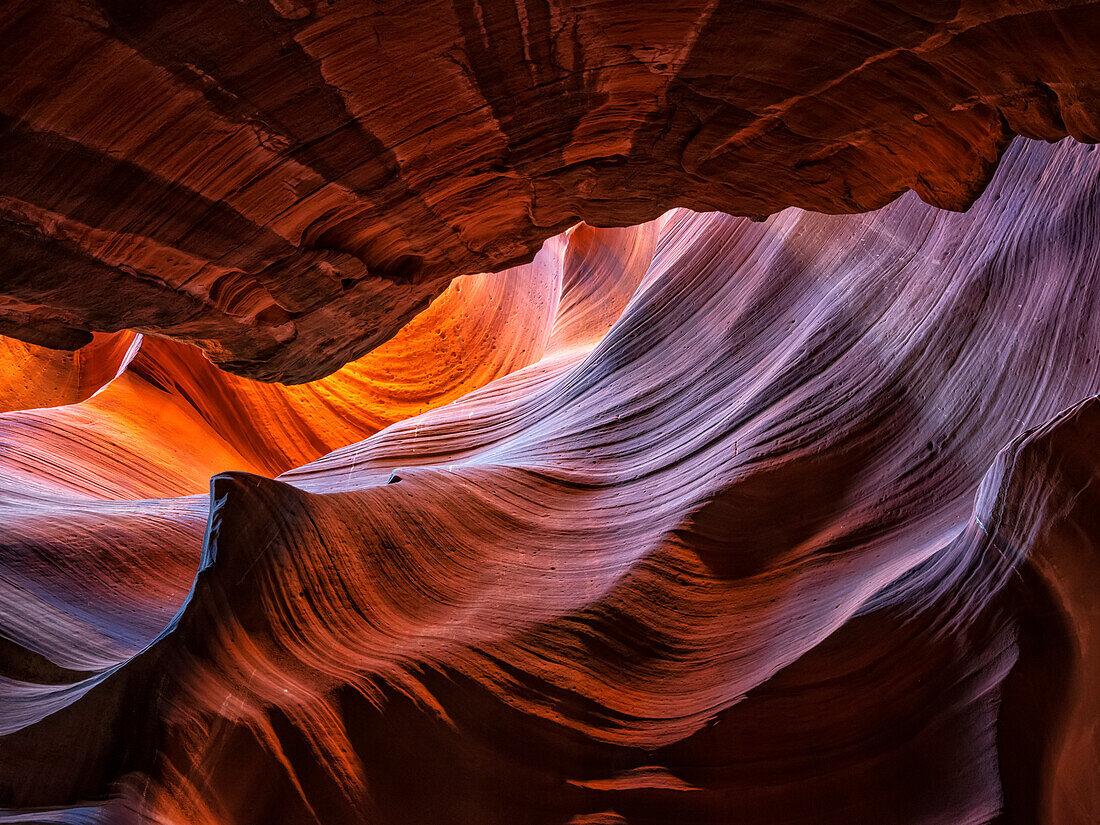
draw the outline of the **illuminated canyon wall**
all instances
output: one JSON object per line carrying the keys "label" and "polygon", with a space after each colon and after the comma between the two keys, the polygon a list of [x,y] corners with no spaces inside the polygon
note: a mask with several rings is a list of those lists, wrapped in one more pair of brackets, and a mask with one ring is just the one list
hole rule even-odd
{"label": "illuminated canyon wall", "polygon": [[454,3],[387,10],[360,3],[230,2],[158,5],[15,4],[5,19],[0,249],[0,514],[0,822],[207,825],[350,823],[886,825],[1086,825],[1100,816],[1100,153],[1083,141],[1099,139],[1100,13],[1092,4],[831,5]]}

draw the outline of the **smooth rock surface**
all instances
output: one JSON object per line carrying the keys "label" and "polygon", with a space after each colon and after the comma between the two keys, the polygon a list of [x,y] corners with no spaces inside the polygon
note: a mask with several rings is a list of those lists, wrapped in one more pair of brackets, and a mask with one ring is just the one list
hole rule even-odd
{"label": "smooth rock surface", "polygon": [[[1100,544],[1100,152],[1070,140],[1055,144],[1014,141],[986,192],[965,215],[936,209],[910,194],[873,213],[837,217],[789,209],[764,221],[679,210],[633,230],[578,227],[548,243],[531,265],[456,283],[404,336],[316,385],[283,389],[217,373],[181,343],[147,341],[98,395],[74,405],[0,415],[5,455],[0,478],[0,821],[128,823],[617,823],[1084,825],[1100,817],[1095,581]],[[399,392],[380,376],[408,363]],[[170,414],[141,416],[152,397]]]}

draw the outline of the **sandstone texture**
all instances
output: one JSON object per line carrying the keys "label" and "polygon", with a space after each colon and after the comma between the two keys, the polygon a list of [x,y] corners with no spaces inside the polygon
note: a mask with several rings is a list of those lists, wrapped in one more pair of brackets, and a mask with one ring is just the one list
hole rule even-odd
{"label": "sandstone texture", "polygon": [[[1100,154],[1084,143],[1015,140],[985,190],[965,214],[941,209],[910,193],[871,213],[836,216],[789,208],[764,220],[678,209],[628,229],[577,225],[547,241],[532,261],[496,274],[456,277],[432,305],[386,344],[320,380],[293,387],[253,381],[218,370],[193,346],[144,334],[96,341],[78,380],[53,350],[7,346],[0,355],[44,394],[31,410],[1,384],[0,460],[0,821],[86,824],[430,823],[851,825],[1085,825],[1099,820],[1100,613],[1094,594],[1100,556]],[[322,25],[325,13],[285,4],[279,32]]]}
{"label": "sandstone texture", "polygon": [[458,277],[527,263],[544,241],[581,220],[597,226],[639,225],[677,207],[762,218],[791,206],[833,214],[877,209],[909,190],[939,208],[966,209],[983,189],[1011,138],[1100,140],[1100,9],[1096,3],[1059,0],[982,0],[760,2],[756,0],[452,0],[445,2],[378,0],[7,0],[0,25],[0,335],[67,351],[89,344],[94,333],[146,332],[197,345],[222,368],[255,379],[297,384],[322,378],[388,340]]}

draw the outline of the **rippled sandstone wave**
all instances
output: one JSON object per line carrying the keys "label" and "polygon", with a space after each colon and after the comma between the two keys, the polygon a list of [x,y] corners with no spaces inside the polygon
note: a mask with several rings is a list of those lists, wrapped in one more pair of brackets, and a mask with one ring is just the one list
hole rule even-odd
{"label": "rippled sandstone wave", "polygon": [[1100,814],[1095,578],[1100,555],[1100,153],[1081,143],[1013,142],[988,188],[965,214],[940,210],[909,194],[872,213],[842,216],[787,209],[763,221],[677,210],[632,229],[573,228],[547,242],[532,262],[499,274],[463,276],[389,343],[322,380],[290,388],[221,373],[189,345],[145,336],[98,338],[85,362],[12,343],[0,352],[34,390],[0,384],[9,411],[0,420],[0,821],[90,823],[644,823],[1093,823]]}

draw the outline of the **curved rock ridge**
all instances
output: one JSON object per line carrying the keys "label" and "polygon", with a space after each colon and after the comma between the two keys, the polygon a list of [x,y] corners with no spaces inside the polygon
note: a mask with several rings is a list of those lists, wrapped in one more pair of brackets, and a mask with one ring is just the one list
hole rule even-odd
{"label": "curved rock ridge", "polygon": [[[23,400],[64,402],[106,369],[116,370],[115,380],[85,387],[86,403],[0,414],[0,442],[14,458],[0,466],[0,483],[14,494],[28,486],[45,486],[99,498],[148,498],[206,491],[209,477],[220,470],[237,469],[275,475],[370,435],[399,420],[446,403],[551,353],[592,346],[620,315],[651,260],[658,229],[657,222],[625,229],[595,229],[581,224],[548,243],[532,263],[500,273],[462,277],[389,343],[327,378],[298,387],[257,383],[219,371],[195,348],[160,339],[123,334],[108,352],[97,344],[68,357],[70,385],[59,385],[61,353],[0,338],[0,406],[15,407]],[[83,352],[101,356],[95,362],[84,359]]]}
{"label": "curved rock ridge", "polygon": [[0,337],[0,412],[58,406],[82,401],[92,396],[117,376],[133,357],[136,336],[132,333],[96,334],[92,343],[74,352],[45,349],[13,338]]}
{"label": "curved rock ridge", "polygon": [[[314,385],[286,387],[250,382],[214,369],[194,348],[149,338],[133,343],[124,371],[83,404],[0,414],[0,507],[7,578],[2,596],[4,637],[26,642],[53,662],[75,671],[118,665],[162,629],[189,589],[206,518],[206,502],[196,496],[163,502],[148,499],[206,492],[212,474],[230,469],[274,474],[360,439],[403,417],[447,402],[548,354],[576,358],[602,336],[626,306],[652,258],[659,223],[624,229],[595,229],[581,225],[549,243],[533,263],[500,274],[459,277],[430,309],[385,346]],[[27,385],[51,387],[57,354],[13,342],[14,357],[2,367],[19,371]],[[43,584],[33,582],[43,563],[54,568],[48,595],[28,600]],[[0,394],[4,405],[17,401],[13,381],[11,394]]]}
{"label": "curved rock ridge", "polygon": [[[673,823],[1090,823],[1100,816],[1096,610],[1091,588],[1100,553],[1100,155],[1078,143],[1014,142],[986,192],[966,214],[938,211],[910,194],[868,215],[830,216],[789,209],[764,221],[679,210],[636,230],[577,228],[547,244],[532,265],[494,280],[520,279],[513,303],[484,301],[488,282],[457,281],[430,317],[391,342],[398,364],[433,356],[443,324],[470,345],[457,353],[483,366],[432,372],[421,385],[426,412],[385,384],[385,347],[315,387],[281,389],[219,374],[180,344],[148,341],[98,396],[73,406],[0,416],[21,422],[8,449],[31,449],[44,431],[68,432],[79,410],[94,424],[115,389],[145,384],[207,427],[189,448],[193,473],[218,460],[207,445],[219,443],[243,460],[200,495],[150,493],[114,479],[135,476],[125,450],[84,459],[85,488],[52,477],[44,461],[2,471],[0,588],[0,821],[130,823]],[[268,478],[306,433],[317,439],[316,459]],[[187,462],[134,445],[150,468]],[[346,421],[356,396],[371,413]],[[136,439],[166,438],[154,421]]]}
{"label": "curved rock ridge", "polygon": [[1100,4],[1085,0],[935,0],[775,3],[741,0],[602,2],[595,0],[461,0],[405,2],[366,0],[203,0],[182,5],[161,0],[11,0],[0,24],[0,333],[67,350],[89,343],[92,332],[152,332],[197,345],[223,368],[255,379],[299,383],[319,379],[389,339],[459,275],[499,270],[527,262],[545,240],[580,220],[602,226],[639,224],[675,207],[762,217],[792,206],[839,214],[879,208],[910,189],[932,205],[963,210],[981,192],[1011,136],[1100,141]]}

